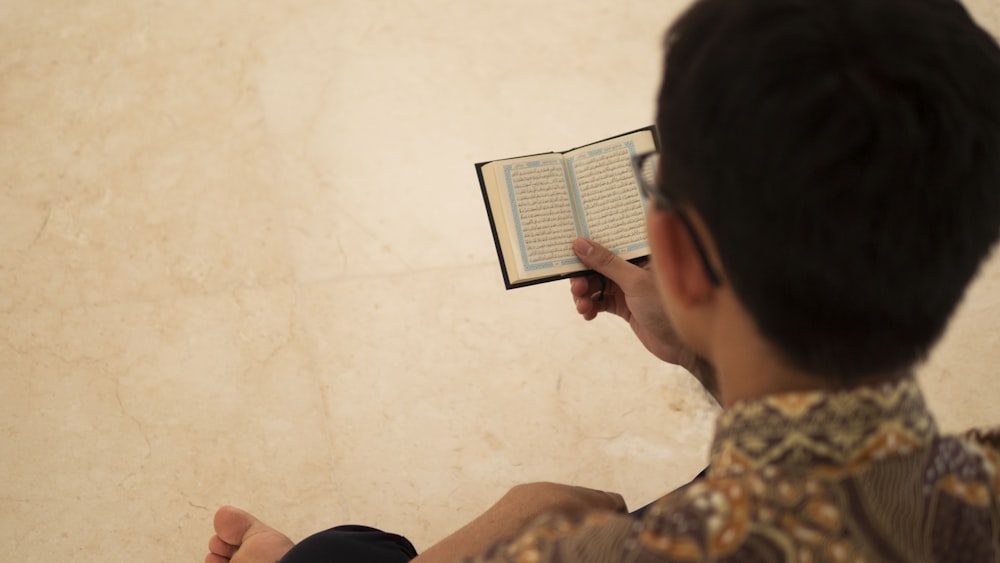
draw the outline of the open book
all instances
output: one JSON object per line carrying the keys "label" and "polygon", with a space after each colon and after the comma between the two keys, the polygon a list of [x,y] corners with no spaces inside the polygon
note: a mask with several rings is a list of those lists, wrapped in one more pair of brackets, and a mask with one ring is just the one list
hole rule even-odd
{"label": "open book", "polygon": [[588,271],[572,251],[572,241],[578,237],[593,239],[629,261],[648,256],[645,226],[645,203],[632,164],[632,156],[657,149],[655,128],[651,126],[560,153],[549,153],[477,163],[476,167],[499,258],[505,285],[509,289],[577,275]]}

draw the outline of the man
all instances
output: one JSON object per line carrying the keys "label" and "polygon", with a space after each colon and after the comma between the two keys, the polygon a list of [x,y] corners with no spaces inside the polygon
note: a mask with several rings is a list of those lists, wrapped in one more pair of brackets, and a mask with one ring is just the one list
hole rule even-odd
{"label": "man", "polygon": [[[664,497],[639,516],[627,515],[618,495],[552,484],[518,486],[482,516],[420,556],[417,561],[452,561],[466,556],[491,561],[1000,561],[1000,436],[996,433],[940,436],[911,372],[939,336],[1000,231],[1000,48],[954,0],[700,0],[676,22],[667,34],[665,72],[657,108],[662,151],[636,159],[641,171],[650,173],[648,226],[651,254],[649,270],[627,264],[592,241],[577,240],[573,246],[581,260],[614,283],[599,300],[597,278],[579,278],[571,286],[577,309],[587,320],[607,310],[625,318],[648,349],[662,359],[690,367],[725,408],[718,419],[708,475]],[[319,561],[323,547],[336,559],[345,543],[325,543],[322,534],[296,546],[246,513],[226,507],[219,512],[208,561]],[[402,538],[354,528],[339,532],[366,536],[350,545],[379,545],[387,560],[408,560],[413,550]]]}

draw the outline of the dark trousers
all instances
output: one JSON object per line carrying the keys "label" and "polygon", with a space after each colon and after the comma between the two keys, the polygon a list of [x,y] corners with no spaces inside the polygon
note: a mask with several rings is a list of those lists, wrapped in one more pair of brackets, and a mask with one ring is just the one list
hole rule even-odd
{"label": "dark trousers", "polygon": [[281,559],[279,563],[404,563],[416,557],[417,553],[413,545],[404,537],[363,526],[348,525],[334,528],[312,535],[296,545]]}
{"label": "dark trousers", "polygon": [[[295,546],[278,563],[405,563],[416,557],[417,553],[413,545],[405,537],[362,526],[340,526],[310,536]],[[638,519],[652,505],[650,504],[630,514]],[[707,468],[693,479],[702,479],[707,473]]]}

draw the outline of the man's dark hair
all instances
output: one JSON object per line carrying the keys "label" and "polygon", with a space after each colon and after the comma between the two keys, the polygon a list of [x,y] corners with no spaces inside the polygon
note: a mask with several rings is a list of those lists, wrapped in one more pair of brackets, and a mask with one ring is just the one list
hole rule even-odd
{"label": "man's dark hair", "polygon": [[1000,49],[955,0],[699,0],[667,33],[665,69],[656,121],[662,138],[662,188],[701,215],[715,240],[728,281],[768,339],[798,368],[845,380],[906,368],[923,358],[944,327],[1000,232]]}

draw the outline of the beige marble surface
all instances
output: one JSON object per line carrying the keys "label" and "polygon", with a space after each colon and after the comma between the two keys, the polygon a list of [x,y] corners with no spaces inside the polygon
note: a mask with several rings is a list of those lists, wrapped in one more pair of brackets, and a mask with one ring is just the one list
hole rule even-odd
{"label": "beige marble surface", "polygon": [[[620,323],[578,321],[563,283],[504,292],[472,165],[479,160],[568,147],[650,123],[662,30],[685,2],[371,1],[0,1],[0,536],[0,561],[201,561],[215,506],[226,502],[244,506],[298,538],[333,524],[363,522],[407,534],[421,547],[454,529],[518,481],[548,479],[620,490],[635,507],[686,480],[702,466],[714,412],[690,378],[647,357]],[[980,277],[944,340],[921,373],[945,428],[996,422],[1000,395],[1000,259],[994,259]],[[1000,30],[1000,14],[993,0],[974,0],[972,9],[994,32]]]}

